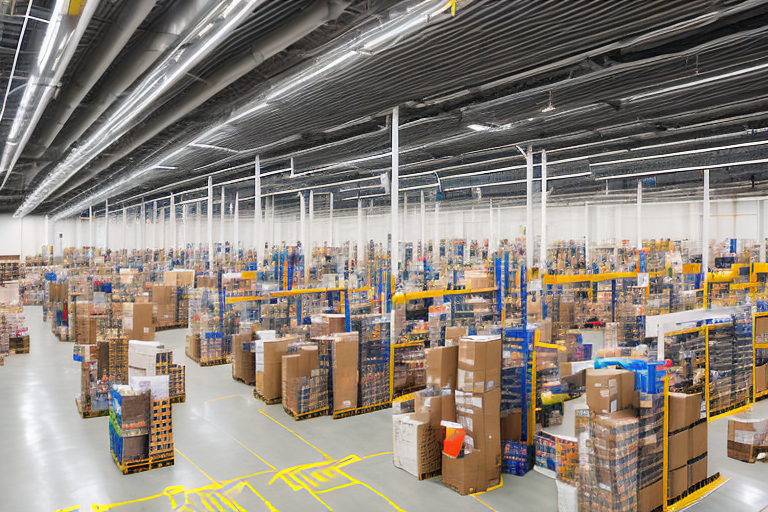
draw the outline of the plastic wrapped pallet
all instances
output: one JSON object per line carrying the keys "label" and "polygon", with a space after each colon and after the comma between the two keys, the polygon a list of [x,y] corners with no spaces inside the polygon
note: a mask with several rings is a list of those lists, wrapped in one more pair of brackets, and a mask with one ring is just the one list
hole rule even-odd
{"label": "plastic wrapped pallet", "polygon": [[738,460],[752,463],[756,461],[759,454],[764,453],[768,453],[768,417],[761,417],[748,412],[740,414],[729,419],[728,424],[728,436],[727,443],[728,457]]}
{"label": "plastic wrapped pallet", "polygon": [[438,473],[441,466],[440,429],[431,425],[426,414],[393,414],[393,427],[394,465],[421,479]]}
{"label": "plastic wrapped pallet", "polygon": [[558,512],[578,512],[578,490],[575,484],[569,484],[559,480],[556,482],[558,497]]}
{"label": "plastic wrapped pallet", "polygon": [[358,332],[338,333],[333,335],[333,377],[333,390],[334,394],[333,411],[337,412],[356,408],[357,404],[358,376]]}

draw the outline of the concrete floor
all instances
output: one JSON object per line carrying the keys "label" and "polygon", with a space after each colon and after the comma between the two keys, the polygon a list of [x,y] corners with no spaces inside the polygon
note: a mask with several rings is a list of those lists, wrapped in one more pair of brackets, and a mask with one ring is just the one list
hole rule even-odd
{"label": "concrete floor", "polygon": [[[31,338],[31,354],[7,357],[5,367],[0,368],[0,511],[115,511],[119,512],[187,510],[214,511],[324,511],[394,510],[419,511],[446,510],[479,511],[557,511],[555,481],[534,472],[522,478],[505,475],[503,488],[475,497],[462,497],[442,485],[439,478],[421,482],[392,465],[391,409],[337,421],[326,417],[296,422],[283,412],[281,406],[266,406],[253,398],[250,388],[232,380],[230,366],[200,368],[184,356],[184,329],[159,333],[157,339],[175,350],[175,360],[187,365],[187,403],[174,405],[175,466],[126,476],[121,474],[110,457],[107,418],[80,419],[73,400],[79,390],[79,365],[72,360],[72,344],[58,342],[42,319],[41,307],[30,307],[26,309]],[[732,480],[691,509],[698,511],[730,510],[756,512],[768,505],[768,464],[749,465],[725,458],[725,421],[720,420],[710,426],[710,472],[719,471]],[[768,416],[768,401],[755,408]]]}

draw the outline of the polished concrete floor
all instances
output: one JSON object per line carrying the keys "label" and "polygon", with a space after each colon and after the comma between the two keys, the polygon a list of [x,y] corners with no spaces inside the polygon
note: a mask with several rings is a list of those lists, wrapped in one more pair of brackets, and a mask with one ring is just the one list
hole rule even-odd
{"label": "polished concrete floor", "polygon": [[[175,360],[187,365],[187,403],[174,405],[175,466],[126,476],[116,468],[109,452],[107,418],[80,419],[73,400],[79,389],[79,364],[71,360],[72,344],[58,342],[42,320],[41,307],[26,308],[31,337],[31,354],[9,357],[0,369],[0,511],[114,511],[118,512],[187,510],[216,511],[357,511],[400,510],[411,511],[455,510],[468,511],[557,511],[556,483],[535,471],[522,478],[507,476],[501,488],[475,497],[462,497],[442,485],[439,478],[421,482],[392,465],[391,409],[336,421],[327,417],[295,422],[277,406],[266,406],[253,398],[250,388],[232,380],[229,366],[201,368],[183,356],[185,330],[158,333],[158,340],[175,350]],[[698,511],[759,511],[768,505],[768,464],[746,464],[725,458],[725,421],[717,421],[710,426],[710,472],[719,471],[731,480],[691,509]],[[768,402],[763,402],[755,409],[768,416]]]}

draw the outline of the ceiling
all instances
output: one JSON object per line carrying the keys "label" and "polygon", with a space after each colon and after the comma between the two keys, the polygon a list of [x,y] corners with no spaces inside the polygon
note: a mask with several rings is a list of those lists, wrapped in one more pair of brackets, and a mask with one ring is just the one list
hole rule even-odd
{"label": "ceiling", "polygon": [[[639,178],[648,178],[647,200],[701,197],[702,169],[709,169],[714,196],[765,195],[768,191],[768,20],[768,0],[567,1],[507,1],[281,0],[255,1],[236,27],[208,46],[206,55],[147,101],[128,124],[120,107],[156,82],[158,67],[179,48],[195,49],[218,29],[191,42],[190,35],[220,2],[195,0],[200,10],[126,89],[84,130],[83,119],[93,116],[112,80],[133,63],[144,42],[179,11],[178,0],[157,1],[92,83],[63,124],[58,117],[69,88],[78,82],[115,27],[121,25],[129,0],[100,1],[49,103],[0,193],[0,211],[44,214],[77,215],[91,206],[121,208],[147,199],[167,203],[172,192],[177,202],[205,196],[208,176],[231,197],[239,189],[243,208],[253,209],[253,172],[257,155],[262,173],[262,192],[281,208],[297,208],[299,190],[334,192],[335,208],[357,208],[357,197],[388,204],[381,176],[390,179],[392,110],[399,109],[400,191],[454,202],[480,196],[513,203],[526,200],[526,150],[532,148],[535,179],[541,176],[542,151],[546,151],[549,202],[624,201],[634,197]],[[7,139],[26,78],[33,72],[47,24],[33,19],[50,19],[55,1],[34,1],[23,38],[21,34],[28,3],[1,2],[0,83],[9,92],[0,126],[0,138]],[[241,60],[275,39],[280,41],[265,58],[231,74]],[[321,23],[304,23],[319,3],[327,12]],[[52,138],[52,125],[63,128]]]}

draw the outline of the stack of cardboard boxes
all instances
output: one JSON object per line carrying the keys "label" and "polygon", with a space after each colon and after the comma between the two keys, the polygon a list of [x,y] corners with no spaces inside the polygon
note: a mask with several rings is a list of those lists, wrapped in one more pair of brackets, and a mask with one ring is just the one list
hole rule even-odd
{"label": "stack of cardboard boxes", "polygon": [[246,330],[241,330],[241,332],[233,335],[232,344],[233,357],[232,370],[233,378],[251,386],[255,386],[255,351],[250,349],[253,345],[253,334],[250,329]]}
{"label": "stack of cardboard boxes", "polygon": [[155,328],[153,320],[154,310],[154,303],[140,303],[124,303],[123,308],[123,333],[129,340],[148,341],[154,340],[155,334]]}
{"label": "stack of cardboard boxes", "polygon": [[636,397],[634,372],[610,369],[596,370],[586,370],[585,381],[590,418],[588,429],[588,438],[580,437],[579,450],[580,465],[578,487],[580,511],[619,512],[630,512],[637,509],[638,440],[639,428],[636,410],[632,408]]}
{"label": "stack of cardboard boxes", "polygon": [[[254,343],[254,366],[255,388],[259,397],[266,402],[278,402],[282,396],[282,370],[283,366],[282,357],[287,354],[291,339],[287,338],[279,339],[273,339],[263,331]],[[306,358],[307,364],[310,365],[310,359]]]}
{"label": "stack of cardboard boxes", "polygon": [[501,420],[500,416],[501,398],[500,386],[502,353],[500,336],[469,336],[459,340],[457,378],[455,398],[456,417],[453,421],[463,427],[465,435],[463,445],[458,457],[451,457],[444,452],[442,459],[443,483],[463,495],[486,490],[499,482],[501,469]]}
{"label": "stack of cardboard boxes", "polygon": [[427,389],[416,392],[414,399],[414,413],[393,414],[393,428],[394,462],[395,466],[405,470],[420,479],[431,477],[440,474],[442,465],[442,444],[443,434],[442,421],[454,421],[456,416],[454,394],[457,380],[458,346],[430,348],[426,352],[427,378]]}
{"label": "stack of cardboard boxes", "polygon": [[708,432],[706,418],[702,418],[701,410],[702,402],[701,395],[695,394],[670,393],[669,397],[668,420],[668,466],[669,470],[668,481],[668,498],[677,498],[692,486],[699,483],[707,478],[707,454]]}
{"label": "stack of cardboard boxes", "polygon": [[358,392],[358,378],[359,336],[357,332],[333,334],[332,356],[333,364],[332,380],[333,384],[333,412],[336,413],[357,408]]}
{"label": "stack of cardboard boxes", "polygon": [[755,463],[759,454],[768,454],[768,418],[764,417],[755,417],[748,413],[744,413],[729,419],[727,448],[729,457],[742,461],[751,463]]}
{"label": "stack of cardboard boxes", "polygon": [[317,346],[307,345],[300,347],[296,353],[282,355],[282,399],[284,410],[290,415],[297,419],[302,415],[324,414],[328,410],[328,383],[327,370],[320,369]]}

